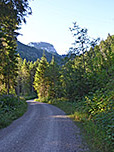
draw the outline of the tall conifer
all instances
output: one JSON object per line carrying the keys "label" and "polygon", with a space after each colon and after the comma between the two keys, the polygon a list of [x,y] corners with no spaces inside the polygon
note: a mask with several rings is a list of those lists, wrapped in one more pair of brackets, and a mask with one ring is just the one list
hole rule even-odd
{"label": "tall conifer", "polygon": [[34,87],[38,94],[38,96],[40,99],[44,97],[47,97],[48,95],[48,81],[46,77],[46,72],[48,65],[47,59],[46,58],[44,53],[43,56],[40,61],[36,70],[36,72],[34,82]]}

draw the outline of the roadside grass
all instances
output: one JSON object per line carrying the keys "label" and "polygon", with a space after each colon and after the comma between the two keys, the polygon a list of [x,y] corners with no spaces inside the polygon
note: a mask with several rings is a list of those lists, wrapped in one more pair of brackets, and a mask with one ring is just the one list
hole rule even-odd
{"label": "roadside grass", "polygon": [[88,144],[91,152],[114,152],[114,79],[112,78],[110,78],[110,79],[104,88],[100,88],[97,90],[93,92],[92,91],[90,92],[80,100],[77,97],[77,100],[73,101],[75,102],[69,101],[63,98],[62,100],[60,99],[48,100],[48,103],[52,104],[58,107],[64,111],[69,117],[73,119],[77,126],[81,129],[81,134],[82,132],[83,136]]}
{"label": "roadside grass", "polygon": [[23,115],[27,110],[27,104],[25,99],[21,97],[20,99],[12,95],[3,95],[1,96],[0,97],[0,129],[3,128],[7,127],[9,125],[16,119],[17,119]]}
{"label": "roadside grass", "polygon": [[76,103],[73,103],[61,101],[57,101],[52,103],[53,105],[58,107],[64,111],[74,122],[80,129],[84,139],[89,146],[91,152],[114,152],[113,148],[113,144],[109,138],[107,137],[106,128],[104,128],[103,129],[102,124],[97,125],[96,120],[91,118],[90,118],[88,114],[83,112],[78,109]]}

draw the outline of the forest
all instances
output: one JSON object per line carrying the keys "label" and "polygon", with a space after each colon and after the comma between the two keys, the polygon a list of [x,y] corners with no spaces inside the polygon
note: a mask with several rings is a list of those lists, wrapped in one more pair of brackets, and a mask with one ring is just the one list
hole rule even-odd
{"label": "forest", "polygon": [[25,99],[34,98],[38,97],[37,101],[42,102],[46,102],[57,106],[61,108],[77,122],[83,126],[84,133],[88,136],[88,143],[89,141],[89,135],[92,140],[93,144],[92,149],[96,149],[96,151],[101,152],[113,152],[114,128],[114,123],[113,119],[114,113],[114,49],[114,35],[108,35],[106,40],[92,39],[88,36],[88,31],[86,28],[82,28],[75,22],[70,30],[73,36],[74,40],[73,46],[63,60],[62,65],[56,63],[53,55],[50,64],[47,60],[44,51],[41,59],[37,59],[37,61],[26,61],[26,59],[22,59],[16,51],[17,44],[17,37],[19,33],[17,31],[23,21],[26,23],[25,16],[31,14],[31,10],[28,4],[28,2],[23,0],[23,4],[19,2],[20,5],[14,0],[14,3],[5,1],[0,1],[0,60],[0,129],[10,124],[12,120],[14,120],[23,115],[23,114],[27,109],[27,105],[24,101]]}

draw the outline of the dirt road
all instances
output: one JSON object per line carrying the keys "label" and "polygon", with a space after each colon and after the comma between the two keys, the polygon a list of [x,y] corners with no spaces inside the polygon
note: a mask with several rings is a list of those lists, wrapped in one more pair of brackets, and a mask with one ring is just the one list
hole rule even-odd
{"label": "dirt road", "polygon": [[88,150],[82,141],[79,130],[70,119],[66,116],[64,112],[57,108],[51,105],[43,103],[35,102],[32,100],[28,100],[30,101],[27,101],[29,105],[28,107],[28,111],[20,118],[12,123],[11,125],[4,129],[0,130],[0,152],[88,152]]}

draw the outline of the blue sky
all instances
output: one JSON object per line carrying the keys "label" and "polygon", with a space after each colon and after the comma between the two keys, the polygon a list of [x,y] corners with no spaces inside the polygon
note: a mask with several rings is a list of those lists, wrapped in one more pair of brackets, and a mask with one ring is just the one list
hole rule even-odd
{"label": "blue sky", "polygon": [[24,35],[22,36],[18,36],[18,40],[25,44],[27,44],[30,42],[48,42],[54,45],[55,48],[59,54],[64,54],[68,51],[71,46],[73,42],[73,38],[71,33],[68,28],[73,26],[72,22],[77,22],[79,26],[83,28],[84,27],[88,29],[88,33],[90,37],[96,38],[99,37],[102,39],[106,39],[108,33],[113,34],[114,34],[114,0],[36,0],[32,1],[32,0],[29,2],[33,12],[32,16],[27,17],[27,22],[26,24],[22,24],[22,28],[19,32]]}

